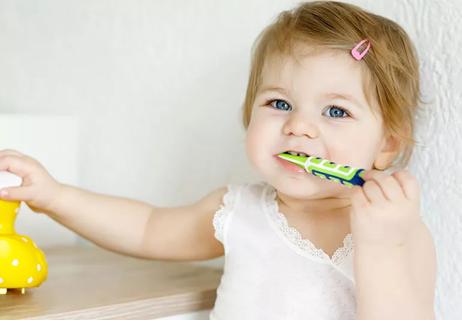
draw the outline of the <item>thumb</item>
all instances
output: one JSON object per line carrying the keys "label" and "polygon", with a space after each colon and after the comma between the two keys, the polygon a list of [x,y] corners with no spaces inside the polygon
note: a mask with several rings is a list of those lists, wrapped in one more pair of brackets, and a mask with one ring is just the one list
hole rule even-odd
{"label": "thumb", "polygon": [[32,193],[29,187],[9,187],[0,190],[0,199],[10,201],[28,201],[32,200]]}

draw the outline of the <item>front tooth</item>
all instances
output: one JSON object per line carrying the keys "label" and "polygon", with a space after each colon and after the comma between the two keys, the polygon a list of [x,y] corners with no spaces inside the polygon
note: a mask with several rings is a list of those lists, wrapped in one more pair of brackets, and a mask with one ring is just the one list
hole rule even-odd
{"label": "front tooth", "polygon": [[297,156],[299,154],[296,152],[288,151],[289,154]]}

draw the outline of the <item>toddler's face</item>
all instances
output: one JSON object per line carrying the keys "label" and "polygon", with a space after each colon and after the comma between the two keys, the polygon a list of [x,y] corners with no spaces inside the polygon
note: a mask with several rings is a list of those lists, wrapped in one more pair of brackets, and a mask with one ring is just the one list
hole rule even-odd
{"label": "toddler's face", "polygon": [[[285,195],[300,199],[313,199],[331,197],[343,197],[352,191],[348,187],[307,174],[292,172],[281,166],[275,155],[288,150],[303,151],[307,154],[324,158],[340,164],[368,169],[372,168],[376,154],[382,146],[383,130],[381,116],[372,112],[379,109],[377,105],[368,105],[363,89],[363,77],[360,64],[362,63],[346,53],[334,51],[324,51],[310,54],[299,58],[300,64],[293,58],[288,56],[266,61],[262,75],[262,81],[253,106],[251,120],[247,131],[246,146],[248,157],[263,179]],[[352,99],[336,97],[333,94],[350,95]],[[278,87],[284,91],[265,89]]]}

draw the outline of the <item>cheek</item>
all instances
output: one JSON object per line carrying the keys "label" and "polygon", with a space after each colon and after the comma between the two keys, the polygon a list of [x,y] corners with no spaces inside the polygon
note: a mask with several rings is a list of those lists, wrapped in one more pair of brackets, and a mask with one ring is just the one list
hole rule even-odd
{"label": "cheek", "polygon": [[260,145],[259,142],[261,143],[262,141],[261,131],[259,131],[257,127],[251,122],[247,130],[246,135],[246,151],[250,161],[253,163],[255,162],[255,158],[259,151],[258,149]]}
{"label": "cheek", "polygon": [[248,158],[253,165],[256,166],[264,161],[264,158],[268,156],[271,152],[272,136],[267,127],[262,122],[252,120],[250,123],[246,133],[246,137],[245,141],[246,147],[246,151]]}
{"label": "cheek", "polygon": [[342,139],[343,141],[336,140],[337,142],[329,145],[329,160],[333,161],[338,164],[347,165],[358,168],[362,168],[366,169],[370,168],[370,158],[373,151],[371,150],[370,141],[367,141],[362,138],[368,135],[361,135],[355,138],[351,137],[350,139]]}

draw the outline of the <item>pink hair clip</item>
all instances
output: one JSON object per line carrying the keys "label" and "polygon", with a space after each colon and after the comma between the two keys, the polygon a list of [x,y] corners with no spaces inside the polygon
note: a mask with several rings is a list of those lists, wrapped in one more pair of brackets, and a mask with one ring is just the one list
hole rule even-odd
{"label": "pink hair clip", "polygon": [[[364,39],[355,46],[351,51],[352,56],[357,60],[359,61],[360,60],[365,56],[369,49],[371,44],[370,45],[370,41],[368,39]],[[356,50],[366,41],[368,42],[368,44],[366,48],[360,53],[360,52]]]}

